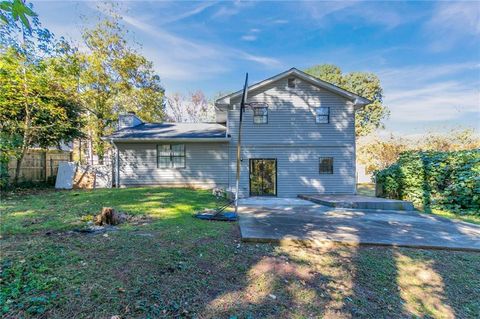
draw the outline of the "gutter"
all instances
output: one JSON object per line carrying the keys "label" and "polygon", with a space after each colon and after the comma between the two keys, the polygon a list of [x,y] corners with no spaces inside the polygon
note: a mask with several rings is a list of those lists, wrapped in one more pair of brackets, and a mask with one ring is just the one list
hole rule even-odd
{"label": "gutter", "polygon": [[[119,171],[119,150],[112,138],[110,141],[113,146],[114,146],[115,152],[115,188],[119,188],[119,180],[120,176]],[[112,180],[112,185],[113,183],[113,178]]]}
{"label": "gutter", "polygon": [[117,142],[228,142],[232,139],[229,137],[222,137],[218,138],[156,138],[158,139],[152,138],[110,138],[109,140],[112,144],[116,141]]}

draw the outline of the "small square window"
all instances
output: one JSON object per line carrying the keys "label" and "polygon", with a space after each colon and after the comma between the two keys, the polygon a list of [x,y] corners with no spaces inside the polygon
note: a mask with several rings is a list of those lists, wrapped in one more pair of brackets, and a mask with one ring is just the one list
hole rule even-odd
{"label": "small square window", "polygon": [[329,107],[319,107],[315,109],[316,124],[317,123],[323,124],[327,124],[329,123],[330,109]]}
{"label": "small square window", "polygon": [[288,78],[287,83],[288,88],[295,88],[296,86],[296,79],[294,78]]}
{"label": "small square window", "polygon": [[268,123],[268,108],[266,107],[257,107],[253,108],[253,119],[255,124],[264,124]]}
{"label": "small square window", "polygon": [[333,157],[321,157],[319,160],[319,173],[322,174],[333,174]]}

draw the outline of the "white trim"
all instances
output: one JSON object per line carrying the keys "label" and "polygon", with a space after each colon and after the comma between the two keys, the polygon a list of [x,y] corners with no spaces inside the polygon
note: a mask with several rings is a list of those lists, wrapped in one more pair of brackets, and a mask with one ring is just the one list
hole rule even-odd
{"label": "white trim", "polygon": [[[321,80],[295,68],[290,69],[277,75],[249,86],[249,91],[255,90],[286,77],[293,75],[318,87],[323,88],[337,94],[342,96],[352,101],[355,106],[363,106],[371,103],[372,101],[336,86],[332,84],[325,81]],[[230,105],[230,101],[241,94],[243,90],[240,90],[220,98],[215,101],[215,105],[220,108]]]}

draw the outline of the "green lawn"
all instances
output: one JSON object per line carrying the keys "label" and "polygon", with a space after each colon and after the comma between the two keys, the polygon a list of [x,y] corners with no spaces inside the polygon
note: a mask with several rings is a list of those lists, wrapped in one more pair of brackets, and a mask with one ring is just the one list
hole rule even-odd
{"label": "green lawn", "polygon": [[[1,206],[1,232],[0,315],[5,318],[109,318],[113,316],[124,318],[403,318],[477,318],[480,313],[480,253],[334,245],[313,248],[264,244],[245,244],[240,241],[237,223],[205,222],[190,217],[195,210],[216,206],[216,200],[209,192],[183,189],[137,188],[88,191],[42,191],[37,194],[3,196]],[[110,206],[133,215],[145,217],[138,222],[123,225],[107,236],[77,233],[70,230],[84,227],[88,218],[103,206]]]}

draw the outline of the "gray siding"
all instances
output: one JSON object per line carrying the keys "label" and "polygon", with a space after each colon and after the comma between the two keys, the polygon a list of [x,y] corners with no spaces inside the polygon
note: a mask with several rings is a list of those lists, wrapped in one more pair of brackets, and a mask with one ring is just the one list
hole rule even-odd
{"label": "gray siding", "polygon": [[[267,124],[253,124],[253,111],[247,109],[244,115],[242,134],[242,163],[240,191],[242,197],[249,196],[249,158],[277,158],[277,197],[295,197],[299,194],[332,193],[350,194],[355,192],[355,138],[354,107],[351,102],[340,96],[297,79],[297,87],[293,89],[287,88],[287,78],[272,83],[258,91],[249,92],[248,102],[266,102],[269,107]],[[231,102],[235,107],[228,110],[228,132],[231,136],[230,151],[230,189],[234,191],[236,150],[239,118],[238,99]],[[330,107],[330,124],[316,124],[313,108],[321,106]],[[319,174],[319,157],[334,157],[334,174]]]}
{"label": "gray siding", "polygon": [[[273,143],[282,144],[298,144],[321,146],[353,145],[355,141],[354,108],[351,102],[340,96],[297,79],[297,88],[293,89],[287,88],[287,78],[271,84],[259,91],[249,92],[248,101],[267,103],[269,107],[267,124],[253,124],[253,112],[250,108],[245,111],[242,132],[242,145],[269,145]],[[239,118],[238,99],[231,102],[237,107],[228,111],[228,133],[231,134],[233,145],[237,140]],[[315,123],[314,107],[326,107],[330,107],[330,124]]]}
{"label": "gray siding", "polygon": [[[320,193],[339,194],[350,194],[354,192],[355,188],[355,169],[352,163],[354,160],[354,151],[353,147],[326,147],[318,146],[312,147],[271,145],[269,146],[242,147],[241,177],[240,184],[240,193],[241,197],[245,197],[249,196],[249,159],[254,158],[275,158],[277,161],[277,197],[295,197],[299,194],[316,194]],[[334,174],[319,174],[319,157],[334,157]],[[230,156],[232,160],[230,164],[230,180],[232,181],[230,188],[233,192],[235,189],[235,169],[236,147],[230,147]]]}
{"label": "gray siding", "polygon": [[[287,88],[287,79],[285,78],[260,89],[249,93],[249,101],[267,103],[269,107],[268,124],[253,124],[253,110],[247,110],[244,117],[240,190],[242,197],[249,196],[249,158],[277,158],[277,196],[282,197],[294,197],[300,194],[331,193],[355,193],[355,142],[354,107],[351,102],[340,96],[297,79],[297,86],[294,90]],[[212,187],[217,186],[228,187],[233,191],[235,186],[236,147],[239,115],[237,98],[233,103],[227,115],[228,122],[227,129],[231,137],[230,143],[186,143],[186,169],[157,169],[156,143],[127,143],[117,144],[120,151],[120,185],[189,185],[201,187]],[[315,124],[314,107],[330,106],[330,124]],[[319,174],[319,157],[334,157],[334,174]]]}
{"label": "gray siding", "polygon": [[186,168],[173,169],[157,168],[157,154],[156,147],[157,143],[117,143],[120,154],[120,186],[137,185],[191,186],[202,187],[208,188],[218,186],[226,187],[228,183],[228,143],[185,143],[186,151]]}

